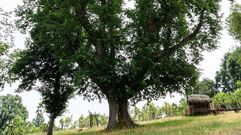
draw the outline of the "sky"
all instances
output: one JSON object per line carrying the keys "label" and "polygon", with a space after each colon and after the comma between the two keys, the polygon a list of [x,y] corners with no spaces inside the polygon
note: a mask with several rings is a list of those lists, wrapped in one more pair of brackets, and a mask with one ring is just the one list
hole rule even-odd
{"label": "sky", "polygon": [[[234,47],[240,44],[232,38],[228,33],[228,32],[225,28],[222,32],[221,38],[219,41],[219,48],[214,51],[210,52],[204,52],[203,55],[204,60],[200,64],[197,68],[200,68],[202,73],[201,78],[207,78],[214,79],[215,73],[219,70],[222,59],[225,53],[233,49]],[[77,96],[69,101],[69,104],[65,115],[72,116],[75,121],[81,115],[88,115],[88,111],[95,112],[103,114],[108,114],[108,103],[103,99],[101,104],[99,101],[92,101],[90,102],[82,100],[82,97]],[[37,106],[41,99],[41,96],[35,91],[28,92],[16,93],[21,96],[24,104],[29,112],[29,120],[35,117],[35,113]],[[0,7],[5,10],[9,11],[15,8],[19,4],[21,4],[21,0],[0,0]],[[156,105],[160,106],[164,104],[164,102],[178,103],[182,97],[178,95],[171,96],[169,94],[166,98],[155,101]],[[25,35],[24,35],[16,31],[15,35],[15,46],[19,48],[24,48]],[[222,0],[221,5],[222,6],[221,11],[224,14],[222,19],[224,23],[227,16],[229,15],[230,3],[228,0]],[[17,84],[13,84],[15,85],[5,87],[4,91],[0,92],[0,95],[13,94],[17,94],[13,92],[17,88]],[[138,106],[142,106],[144,104],[139,102]],[[236,0],[236,2],[241,3],[241,0]],[[131,6],[132,3],[126,6]]]}

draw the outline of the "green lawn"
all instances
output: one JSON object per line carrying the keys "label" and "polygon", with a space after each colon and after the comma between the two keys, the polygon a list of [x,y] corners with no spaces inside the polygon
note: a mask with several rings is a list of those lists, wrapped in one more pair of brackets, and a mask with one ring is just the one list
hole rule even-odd
{"label": "green lawn", "polygon": [[[134,129],[126,130],[121,130],[115,131],[108,133],[104,132],[102,128],[87,129],[78,133],[77,129],[75,130],[57,131],[53,134],[58,135],[241,135],[241,113],[227,112],[227,113],[216,115],[218,116],[211,115],[207,116],[189,117],[184,117],[168,118],[152,121],[144,122],[140,123],[140,126]],[[39,134],[34,134],[37,135],[41,135]]]}

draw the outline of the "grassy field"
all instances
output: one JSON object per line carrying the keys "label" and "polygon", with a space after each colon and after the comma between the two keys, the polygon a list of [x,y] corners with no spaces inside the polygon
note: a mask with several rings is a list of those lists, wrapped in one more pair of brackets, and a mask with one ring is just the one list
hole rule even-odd
{"label": "grassy field", "polygon": [[[104,132],[102,128],[87,129],[78,133],[78,129],[74,130],[58,131],[54,132],[55,135],[241,135],[241,113],[227,112],[226,113],[217,115],[218,116],[211,115],[207,116],[189,117],[182,117],[168,118],[152,121],[144,122],[140,123],[140,126],[134,129],[126,130],[121,130],[115,131],[108,133]],[[34,134],[37,135],[41,135],[39,134]]]}

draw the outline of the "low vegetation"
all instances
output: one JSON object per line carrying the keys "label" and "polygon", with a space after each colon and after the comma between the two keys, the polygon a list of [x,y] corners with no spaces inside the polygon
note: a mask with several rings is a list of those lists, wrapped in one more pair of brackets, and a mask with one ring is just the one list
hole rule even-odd
{"label": "low vegetation", "polygon": [[241,88],[238,89],[233,92],[229,93],[227,93],[221,92],[215,95],[212,100],[214,105],[215,105],[218,110],[218,108],[221,109],[219,108],[228,109],[240,109],[241,105],[241,99],[240,101],[241,92]]}
{"label": "low vegetation", "polygon": [[[206,134],[215,135],[237,135],[241,134],[240,128],[241,120],[241,113],[227,112],[222,114],[216,115],[203,116],[193,117],[175,117],[159,119],[159,120],[141,122],[139,127],[132,129],[124,130],[120,130],[114,131],[110,133],[107,133],[103,131],[104,127],[95,128],[89,129],[83,129],[83,131],[80,131],[77,129],[58,131],[54,132],[55,135],[98,135],[141,135],[195,135],[208,135]],[[43,134],[30,134],[33,135],[45,135]]]}

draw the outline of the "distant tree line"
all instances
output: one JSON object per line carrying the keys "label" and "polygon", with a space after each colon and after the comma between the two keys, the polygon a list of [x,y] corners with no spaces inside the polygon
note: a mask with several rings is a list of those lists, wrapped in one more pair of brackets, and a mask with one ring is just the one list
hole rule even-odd
{"label": "distant tree line", "polygon": [[[38,105],[37,109],[35,114],[36,114],[32,121],[27,120],[28,116],[28,112],[25,106],[23,106],[22,100],[20,96],[16,95],[16,96],[8,94],[4,96],[0,96],[0,134],[3,135],[24,135],[34,133],[39,133],[46,132],[48,128],[47,129],[48,125],[45,121],[44,115],[46,112],[42,102]],[[78,120],[74,121],[73,121],[72,117],[66,116],[62,116],[59,121],[60,125],[59,127],[55,124],[53,128],[56,130],[83,128],[86,128],[102,126],[106,126],[107,122],[107,116],[101,114],[95,113],[93,114],[95,115],[91,116],[90,115],[86,116],[81,115]]]}
{"label": "distant tree line", "polygon": [[90,127],[89,128],[102,126],[106,126],[108,119],[109,118],[105,115],[103,115],[95,113],[94,115],[90,115],[86,116],[81,115],[78,120],[79,127],[82,128],[86,128]]}
{"label": "distant tree line", "polygon": [[131,108],[131,116],[134,121],[147,121],[151,120],[160,119],[164,117],[170,117],[179,116],[183,116],[188,114],[188,108],[187,101],[184,99],[182,99],[178,105],[173,103],[174,104],[172,104],[165,102],[163,106],[160,107],[155,105],[153,102],[146,103],[142,108],[139,108],[135,106]]}
{"label": "distant tree line", "polygon": [[44,122],[44,118],[42,117],[42,113],[38,111],[36,112],[37,114],[35,119],[31,122],[27,121],[28,116],[28,112],[25,106],[23,106],[21,97],[17,95],[16,96],[10,95],[9,94],[5,96],[0,96],[0,134],[5,135],[25,135],[29,133],[43,132],[46,128],[47,126]]}

